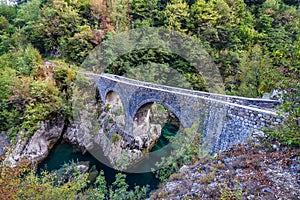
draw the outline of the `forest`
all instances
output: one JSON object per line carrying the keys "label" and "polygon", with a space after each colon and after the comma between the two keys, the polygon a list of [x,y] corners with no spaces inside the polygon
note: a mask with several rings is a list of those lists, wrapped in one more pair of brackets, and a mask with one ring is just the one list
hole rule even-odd
{"label": "forest", "polygon": [[[289,115],[284,125],[265,132],[291,146],[300,146],[300,2],[295,0],[134,0],[17,0],[13,2],[0,0],[0,133],[13,139],[17,137],[20,130],[24,130],[29,137],[38,129],[38,122],[63,116],[72,121],[70,97],[78,68],[94,48],[113,35],[132,29],[146,27],[160,27],[179,32],[195,38],[202,44],[219,68],[225,87],[226,94],[248,97],[260,97],[274,90],[280,91],[283,104],[278,108]],[[27,175],[24,188],[7,189],[16,184],[21,184],[22,174],[27,168],[22,166],[18,172],[9,168],[1,169],[0,185],[3,191],[10,192],[11,199],[26,199],[36,193],[38,199],[43,197],[38,195],[43,193],[54,199],[65,199],[75,198],[85,186],[87,177],[77,177],[68,185],[61,185],[54,188],[55,182],[51,174],[46,174],[44,179],[40,179],[31,172]],[[137,66],[135,59],[143,57],[143,62],[167,63],[183,73],[196,89],[206,90],[201,77],[182,62],[176,62],[176,57],[172,55],[161,56],[161,52],[154,52],[141,50],[120,58],[109,72],[120,75],[127,67]],[[109,195],[113,199],[145,198],[141,188],[125,193],[127,187],[124,177],[120,174],[111,189],[100,186],[105,181],[101,175],[95,183],[94,189],[86,190],[86,197],[103,199]],[[45,64],[45,62],[55,63],[55,68]],[[2,184],[13,177],[15,181]]]}

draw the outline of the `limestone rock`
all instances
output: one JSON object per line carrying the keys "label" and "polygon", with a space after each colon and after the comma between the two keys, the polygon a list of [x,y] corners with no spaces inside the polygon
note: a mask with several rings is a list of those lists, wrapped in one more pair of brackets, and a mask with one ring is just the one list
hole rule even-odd
{"label": "limestone rock", "polygon": [[[124,131],[125,119],[125,115],[121,112],[122,106],[120,101],[111,98],[110,104],[106,104],[97,109],[97,105],[86,105],[86,109],[81,110],[80,115],[69,126],[63,136],[64,140],[80,148],[83,152],[88,151],[92,154],[98,154],[100,148],[111,165],[119,169],[125,169],[130,166],[134,165],[142,159],[144,155],[144,152],[149,152],[159,137],[162,129],[161,124],[150,124],[150,118],[154,116],[150,114],[139,123],[140,127],[135,135],[128,134]],[[100,112],[99,118],[95,118],[95,112]],[[96,157],[99,155],[93,155]]]}
{"label": "limestone rock", "polygon": [[40,163],[39,162],[48,156],[49,151],[61,136],[64,128],[64,118],[58,118],[54,120],[48,120],[44,122],[41,122],[37,125],[41,127],[34,133],[34,135],[30,138],[24,136],[24,132],[20,131],[18,135],[17,142],[15,146],[9,154],[5,161],[5,163],[9,165],[14,166],[23,159],[26,159],[34,164]]}
{"label": "limestone rock", "polygon": [[[189,166],[185,165],[181,167],[178,173],[171,175],[168,182],[160,187],[158,190],[151,195],[150,200],[161,199],[221,199],[222,196],[228,199],[233,196],[236,199],[299,199],[300,193],[300,186],[299,182],[300,172],[300,149],[296,147],[287,149],[283,144],[278,144],[278,141],[267,141],[267,136],[258,136],[264,134],[260,133],[253,137],[245,143],[236,145],[232,147],[227,151],[219,152],[216,157],[208,157],[205,159],[200,159],[200,162],[194,164]],[[233,192],[231,197],[225,195],[224,190]],[[272,148],[273,145],[279,146],[276,149]]]}
{"label": "limestone rock", "polygon": [[95,119],[93,115],[95,111],[96,109],[97,111],[97,106],[91,103],[86,105],[85,104],[85,109],[81,109],[80,116],[76,117],[73,122],[69,125],[63,136],[63,139],[68,142],[74,145],[75,145],[84,152],[87,150],[90,150],[94,148],[93,143],[94,138],[93,137],[94,133],[93,132],[93,128],[97,125],[95,124],[99,122]]}

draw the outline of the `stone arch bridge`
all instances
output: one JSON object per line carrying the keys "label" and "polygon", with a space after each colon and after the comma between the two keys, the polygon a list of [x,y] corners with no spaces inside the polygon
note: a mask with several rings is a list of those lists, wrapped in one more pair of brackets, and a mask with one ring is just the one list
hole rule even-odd
{"label": "stone arch bridge", "polygon": [[89,74],[96,80],[96,84],[101,100],[105,103],[108,93],[113,92],[118,94],[122,102],[125,114],[125,123],[124,132],[130,135],[133,131],[134,120],[137,115],[138,110],[146,104],[156,102],[161,104],[170,110],[179,120],[182,127],[186,128],[190,127],[194,124],[200,125],[203,129],[203,137],[207,144],[210,150],[214,152],[227,149],[232,145],[239,142],[243,142],[253,133],[266,127],[271,127],[282,122],[282,120],[273,108],[281,103],[275,100],[269,100],[253,98],[248,98],[224,95],[184,89],[143,82],[115,75],[102,73],[101,75]]}

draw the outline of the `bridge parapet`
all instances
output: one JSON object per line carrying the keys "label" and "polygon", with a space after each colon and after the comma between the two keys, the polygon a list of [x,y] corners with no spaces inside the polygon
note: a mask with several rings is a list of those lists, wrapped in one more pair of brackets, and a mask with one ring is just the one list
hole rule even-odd
{"label": "bridge parapet", "polygon": [[166,90],[172,92],[181,93],[190,95],[194,95],[204,97],[220,100],[232,103],[236,103],[242,105],[259,108],[273,108],[281,104],[281,102],[277,100],[268,99],[254,98],[249,98],[237,96],[225,95],[206,92],[186,89],[168,86],[164,85],[160,85],[136,80],[120,76],[111,74],[104,74],[100,75],[116,82],[123,83],[127,83],[143,87],[149,87],[153,88]]}

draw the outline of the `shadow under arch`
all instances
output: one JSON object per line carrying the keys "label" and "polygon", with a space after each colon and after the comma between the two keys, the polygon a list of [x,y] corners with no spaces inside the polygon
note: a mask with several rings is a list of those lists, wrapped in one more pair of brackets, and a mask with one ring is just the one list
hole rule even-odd
{"label": "shadow under arch", "polygon": [[[163,111],[162,109],[168,113],[168,116],[164,116],[171,120],[171,121],[174,125],[181,126],[181,123],[179,118],[177,112],[174,112],[172,108],[168,105],[160,102],[161,101],[153,101],[149,100],[149,101],[144,102],[137,110],[134,115],[134,121],[139,124],[140,123],[142,123],[147,117],[148,116],[150,117],[150,121],[155,119],[152,119],[160,114],[158,113]],[[149,110],[150,112],[151,110],[156,112],[155,115],[156,116],[150,116]]]}
{"label": "shadow under arch", "polygon": [[114,120],[115,122],[119,127],[120,128],[125,128],[125,120],[127,116],[126,112],[125,111],[124,105],[120,96],[118,93],[112,90],[109,90],[105,95],[104,104],[104,108],[106,112],[109,112],[110,116],[109,122]]}
{"label": "shadow under arch", "polygon": [[[145,110],[148,106],[153,104],[154,103],[159,104],[163,106],[173,114],[177,118],[181,125],[185,126],[184,121],[181,121],[181,108],[180,101],[178,101],[176,95],[167,92],[163,98],[159,93],[153,92],[149,92],[146,94],[142,91],[138,91],[133,95],[132,95],[131,99],[133,99],[133,100],[130,107],[129,105],[129,111],[134,120],[138,114],[138,111],[141,109]],[[143,96],[143,99],[140,101],[138,101],[140,98],[137,96]],[[134,99],[139,99],[137,100],[136,100]]]}
{"label": "shadow under arch", "polygon": [[105,96],[105,104],[107,103],[111,104],[119,100],[121,101],[121,99],[117,92],[116,92],[112,90],[111,90],[107,92]]}
{"label": "shadow under arch", "polygon": [[[146,101],[139,107],[135,113],[133,120],[133,132],[135,138],[142,138],[142,140],[146,146],[144,146],[144,158],[126,171],[133,173],[142,173],[146,171],[150,171],[157,170],[156,163],[161,161],[162,157],[168,157],[172,153],[173,148],[170,142],[169,137],[177,137],[177,134],[184,128],[179,119],[169,106],[159,101]],[[145,137],[149,139],[148,144],[146,140],[145,142]],[[158,132],[152,132],[154,131],[160,131]]]}
{"label": "shadow under arch", "polygon": [[173,132],[170,136],[174,136],[182,126],[179,119],[173,111],[167,106],[160,102],[155,101],[151,101],[143,104],[137,110],[134,116],[133,123],[133,133],[134,137],[141,136],[147,137],[153,139],[153,143],[150,146],[149,150],[152,151],[152,149],[156,144],[161,139],[165,140],[165,144],[167,139],[162,134],[165,129],[172,127]]}

